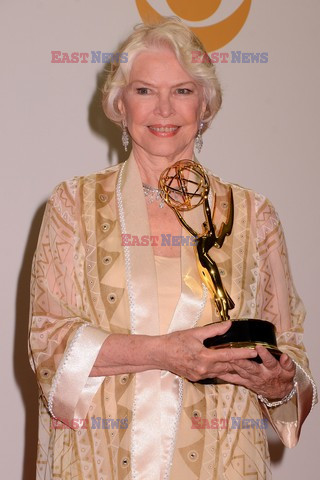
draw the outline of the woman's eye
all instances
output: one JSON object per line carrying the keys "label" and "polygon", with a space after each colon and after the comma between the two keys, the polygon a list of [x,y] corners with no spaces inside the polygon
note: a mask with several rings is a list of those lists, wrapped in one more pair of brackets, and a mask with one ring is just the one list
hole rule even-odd
{"label": "woman's eye", "polygon": [[139,87],[141,88],[137,88],[137,93],[141,95],[145,95],[151,92],[150,91],[147,87]]}
{"label": "woman's eye", "polygon": [[192,90],[191,90],[187,88],[178,88],[177,91],[178,94],[188,94],[192,93]]}

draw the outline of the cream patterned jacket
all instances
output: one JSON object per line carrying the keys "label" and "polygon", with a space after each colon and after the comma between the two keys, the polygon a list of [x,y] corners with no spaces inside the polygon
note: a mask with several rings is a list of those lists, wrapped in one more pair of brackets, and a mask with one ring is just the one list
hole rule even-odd
{"label": "cream patterned jacket", "polygon": [[[165,480],[209,480],[271,479],[270,464],[265,428],[237,428],[234,418],[260,420],[265,415],[285,445],[291,447],[296,444],[302,423],[316,400],[316,393],[308,367],[308,361],[302,341],[304,309],[291,280],[284,237],[278,217],[269,201],[249,190],[233,185],[235,212],[233,231],[221,250],[213,252],[225,285],[236,305],[231,312],[233,318],[258,318],[271,321],[276,327],[278,346],[300,365],[297,369],[298,395],[282,406],[267,410],[260,404],[255,394],[244,388],[231,385],[203,385],[187,381],[169,372],[154,370],[140,373],[100,377],[89,376],[100,347],[110,333],[159,335],[157,285],[152,246],[123,246],[121,241],[123,233],[140,236],[150,234],[144,195],[137,166],[132,154],[126,162],[96,174],[62,183],[54,191],[47,205],[33,264],[31,288],[31,307],[29,344],[30,360],[39,384],[39,435],[37,469],[37,480]],[[205,313],[211,308],[206,289],[199,280],[193,246],[182,246],[181,251],[181,296],[171,322],[169,332],[209,323]],[[211,188],[216,193],[215,224],[219,226],[228,213],[228,190],[230,186],[210,174]],[[165,428],[167,432],[165,451],[161,453],[161,432]],[[196,208],[192,213],[194,222],[201,223]],[[213,321],[218,320],[212,308]]]}

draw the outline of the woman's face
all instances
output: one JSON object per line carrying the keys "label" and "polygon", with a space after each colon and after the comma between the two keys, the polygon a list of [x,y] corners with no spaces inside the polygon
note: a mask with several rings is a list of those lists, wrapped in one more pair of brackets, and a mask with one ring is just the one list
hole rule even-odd
{"label": "woman's face", "polygon": [[174,160],[177,156],[181,158],[192,158],[194,141],[205,106],[202,89],[181,66],[172,51],[164,48],[141,52],[134,61],[130,73],[129,84],[125,89],[122,97],[119,101],[119,107],[126,121],[129,132],[132,138],[134,151],[142,149],[148,156],[159,156]]}

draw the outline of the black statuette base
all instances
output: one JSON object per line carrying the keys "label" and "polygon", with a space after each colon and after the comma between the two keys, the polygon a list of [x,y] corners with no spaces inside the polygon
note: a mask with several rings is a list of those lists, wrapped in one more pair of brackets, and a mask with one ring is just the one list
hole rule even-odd
{"label": "black statuette base", "polygon": [[[218,349],[219,348],[250,348],[254,349],[257,345],[262,345],[278,360],[282,352],[277,347],[275,331],[274,325],[270,322],[264,320],[252,319],[240,319],[238,320],[233,320],[230,328],[225,334],[207,338],[203,343],[205,347]],[[226,383],[216,378],[211,379],[206,379],[200,380],[196,383],[207,384],[213,384]],[[258,356],[250,360],[258,363],[262,363],[262,359]]]}

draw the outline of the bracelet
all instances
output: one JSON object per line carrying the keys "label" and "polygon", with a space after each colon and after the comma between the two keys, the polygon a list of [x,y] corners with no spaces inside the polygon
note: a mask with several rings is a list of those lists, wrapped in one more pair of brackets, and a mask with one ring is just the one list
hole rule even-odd
{"label": "bracelet", "polygon": [[[270,408],[274,407],[279,406],[289,401],[296,393],[297,382],[295,378],[294,379],[294,386],[290,393],[287,395],[281,400],[273,402],[268,402],[270,401],[261,395],[257,396],[260,401],[268,407]],[[303,373],[308,379],[310,382],[312,386],[313,391],[312,396],[312,403],[310,411],[311,412],[318,400],[317,389],[316,385],[313,379],[299,363],[293,359],[292,360],[294,363]]]}
{"label": "bracelet", "polygon": [[266,398],[261,395],[258,395],[258,399],[265,405],[270,408],[279,406],[284,404],[291,400],[291,398],[295,395],[297,391],[296,386],[297,388],[297,382],[294,378],[294,385],[291,391],[285,396],[280,400],[272,402],[271,402]]}

